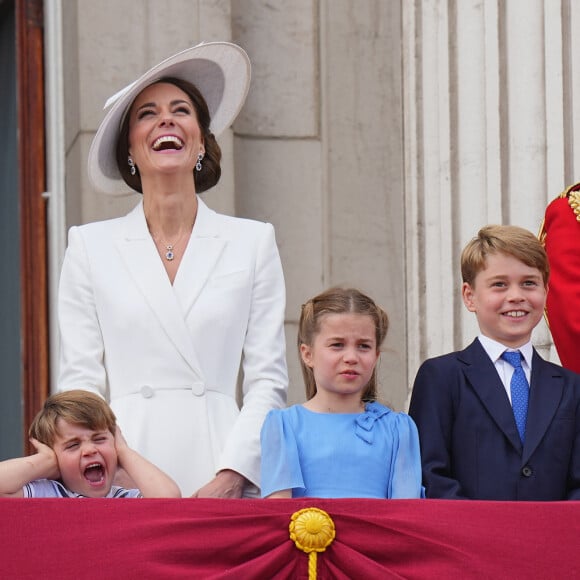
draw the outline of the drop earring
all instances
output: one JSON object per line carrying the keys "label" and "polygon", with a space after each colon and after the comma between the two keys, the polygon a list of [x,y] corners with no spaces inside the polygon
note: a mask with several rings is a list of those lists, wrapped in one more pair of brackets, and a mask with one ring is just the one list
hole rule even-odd
{"label": "drop earring", "polygon": [[136,167],[134,162],[131,156],[129,154],[128,159],[128,165],[130,168],[130,173],[133,177],[136,173]]}
{"label": "drop earring", "polygon": [[201,161],[203,160],[204,156],[202,152],[200,152],[197,157],[197,162],[195,166],[196,171],[200,172],[202,169],[202,165]]}

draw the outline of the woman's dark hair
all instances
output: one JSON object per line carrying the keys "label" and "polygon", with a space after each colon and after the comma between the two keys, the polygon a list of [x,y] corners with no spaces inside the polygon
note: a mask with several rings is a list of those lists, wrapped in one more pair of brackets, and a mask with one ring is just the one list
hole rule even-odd
{"label": "woman's dark hair", "polygon": [[[193,170],[196,192],[201,194],[217,184],[221,175],[221,150],[210,128],[211,119],[206,101],[198,89],[190,82],[182,79],[170,77],[165,77],[152,84],[168,83],[177,87],[187,94],[190,99],[195,110],[204,143],[205,151],[201,171]],[[142,185],[138,167],[135,175],[131,175],[127,161],[129,153],[129,122],[131,105],[127,110],[123,119],[117,141],[116,150],[116,158],[118,167],[124,182],[137,192],[142,193]]]}

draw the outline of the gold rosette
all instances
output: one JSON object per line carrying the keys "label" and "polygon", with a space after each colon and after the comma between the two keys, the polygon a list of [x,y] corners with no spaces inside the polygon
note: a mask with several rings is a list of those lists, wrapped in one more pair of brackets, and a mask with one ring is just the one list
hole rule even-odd
{"label": "gold rosette", "polygon": [[289,527],[290,539],[295,542],[296,547],[309,555],[309,580],[316,580],[316,573],[317,553],[325,551],[328,546],[332,543],[335,537],[335,528],[334,523],[330,516],[323,510],[316,508],[308,508],[297,511],[292,515]]}

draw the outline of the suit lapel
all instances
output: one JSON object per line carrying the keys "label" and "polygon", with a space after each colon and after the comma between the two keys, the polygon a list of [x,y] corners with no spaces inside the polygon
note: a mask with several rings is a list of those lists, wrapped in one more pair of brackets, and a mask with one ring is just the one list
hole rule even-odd
{"label": "suit lapel", "polygon": [[220,237],[219,217],[214,211],[208,208],[202,200],[198,198],[198,209],[194,227],[187,247],[179,267],[174,283],[173,288],[183,311],[183,315],[186,319],[194,304],[205,286],[223,251],[226,246],[227,241]]}
{"label": "suit lapel", "polygon": [[500,378],[493,363],[477,338],[470,346],[460,353],[460,358],[466,364],[465,375],[468,381],[498,427],[505,435],[515,449],[521,454],[522,446],[510,403]]}
{"label": "suit lapel", "polygon": [[536,449],[552,421],[562,397],[564,383],[562,373],[547,363],[534,351],[532,362],[532,373],[524,450],[523,461],[526,462]]}
{"label": "suit lapel", "polygon": [[200,380],[204,380],[201,371],[201,367],[197,358],[190,332],[186,324],[184,315],[156,249],[147,227],[141,202],[133,211],[120,221],[121,229],[115,237],[115,244],[126,267],[135,283],[170,340]]}

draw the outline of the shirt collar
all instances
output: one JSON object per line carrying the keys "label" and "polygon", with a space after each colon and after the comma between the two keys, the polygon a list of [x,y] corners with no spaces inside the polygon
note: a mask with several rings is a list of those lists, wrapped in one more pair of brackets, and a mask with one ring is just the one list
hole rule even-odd
{"label": "shirt collar", "polygon": [[528,342],[516,349],[508,347],[484,335],[480,334],[478,338],[483,347],[494,363],[495,364],[501,356],[502,353],[507,350],[518,350],[522,353],[523,357],[529,368],[531,369],[533,353],[533,346],[531,341]]}

